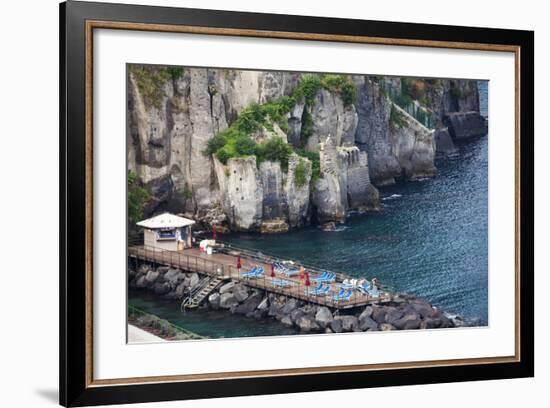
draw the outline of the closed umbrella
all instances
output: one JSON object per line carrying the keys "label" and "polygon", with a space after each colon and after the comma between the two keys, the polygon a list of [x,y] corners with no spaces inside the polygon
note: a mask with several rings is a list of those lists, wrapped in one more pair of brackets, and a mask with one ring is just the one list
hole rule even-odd
{"label": "closed umbrella", "polygon": [[305,276],[305,283],[306,287],[309,287],[311,283],[310,282],[309,273],[306,273]]}
{"label": "closed umbrella", "polygon": [[237,266],[236,264],[238,271],[238,272],[240,276],[241,263],[241,259],[240,255],[237,255]]}
{"label": "closed umbrella", "polygon": [[305,270],[303,266],[301,266],[299,272],[299,279],[302,280],[304,279],[305,275]]}
{"label": "closed umbrella", "polygon": [[272,262],[271,267],[271,275],[269,276],[274,277],[275,277],[275,274],[274,265]]}

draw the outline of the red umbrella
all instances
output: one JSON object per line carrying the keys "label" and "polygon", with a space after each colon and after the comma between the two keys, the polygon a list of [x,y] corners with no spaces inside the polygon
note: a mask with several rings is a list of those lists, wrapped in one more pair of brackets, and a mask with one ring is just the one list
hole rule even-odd
{"label": "red umbrella", "polygon": [[306,273],[305,276],[305,284],[306,286],[310,286],[310,284],[309,273]]}
{"label": "red umbrella", "polygon": [[239,254],[237,257],[237,269],[240,269],[241,267],[241,258]]}
{"label": "red umbrella", "polygon": [[303,267],[304,266],[301,266],[299,272],[299,279],[302,280],[303,280],[305,275],[305,271]]}
{"label": "red umbrella", "polygon": [[217,235],[216,226],[214,223],[213,228],[213,240],[216,240],[217,239]]}
{"label": "red umbrella", "polygon": [[271,264],[271,277],[275,277],[276,275],[275,276],[274,264]]}

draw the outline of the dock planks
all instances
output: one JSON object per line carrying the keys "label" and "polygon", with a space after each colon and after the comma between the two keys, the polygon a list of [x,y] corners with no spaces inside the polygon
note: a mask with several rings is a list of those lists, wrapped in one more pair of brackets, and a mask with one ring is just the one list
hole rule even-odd
{"label": "dock planks", "polygon": [[[241,267],[240,271],[236,268],[237,256],[223,253],[214,253],[209,255],[196,248],[191,248],[180,251],[171,251],[143,246],[129,246],[128,251],[128,256],[139,260],[153,262],[177,268],[187,272],[195,272],[212,276],[216,276],[241,282],[247,286],[321,305],[338,309],[345,309],[358,307],[390,300],[392,295],[381,291],[380,297],[375,298],[354,290],[351,299],[346,301],[334,301],[333,297],[340,289],[335,282],[329,284],[331,288],[329,294],[325,296],[313,296],[308,294],[308,290],[318,285],[312,281],[310,287],[306,286],[304,281],[297,276],[289,277],[276,273],[275,278],[271,277],[271,265],[257,260],[248,258],[241,254]],[[263,277],[252,279],[242,278],[242,273],[250,270],[254,266],[261,266],[265,270]],[[293,286],[286,288],[281,288],[273,285],[273,279],[282,279],[289,280]],[[311,280],[316,276],[310,276]]]}

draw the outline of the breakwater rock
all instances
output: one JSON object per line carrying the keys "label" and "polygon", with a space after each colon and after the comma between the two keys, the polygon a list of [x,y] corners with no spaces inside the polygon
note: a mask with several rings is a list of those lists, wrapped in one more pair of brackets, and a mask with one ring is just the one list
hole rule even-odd
{"label": "breakwater rock", "polygon": [[[426,301],[410,295],[396,294],[388,301],[374,302],[367,306],[344,310],[340,310],[249,287],[240,282],[228,281],[209,294],[200,307],[240,314],[255,319],[273,319],[289,327],[295,327],[302,332],[317,333],[331,333],[400,330],[428,329],[460,327],[466,325],[462,316],[446,313],[434,307]],[[195,273],[185,273],[179,270],[163,266],[156,267],[142,263],[137,269],[129,269],[128,276],[130,288],[153,291],[157,296],[176,301],[181,301],[191,293],[194,288],[200,287],[204,277]]]}

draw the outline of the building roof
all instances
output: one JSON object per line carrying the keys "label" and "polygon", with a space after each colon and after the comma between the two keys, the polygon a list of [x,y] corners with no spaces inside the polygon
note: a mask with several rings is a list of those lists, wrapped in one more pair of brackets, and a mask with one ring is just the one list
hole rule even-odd
{"label": "building roof", "polygon": [[164,213],[139,222],[138,221],[137,225],[145,228],[152,229],[172,228],[176,228],[188,226],[195,224],[195,221],[182,217],[177,216],[170,213]]}

